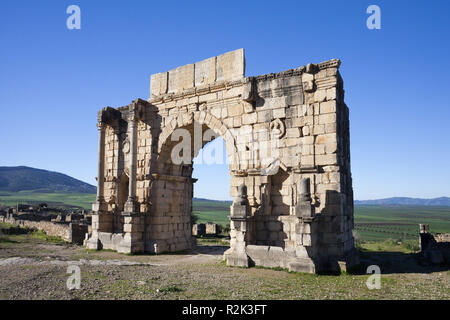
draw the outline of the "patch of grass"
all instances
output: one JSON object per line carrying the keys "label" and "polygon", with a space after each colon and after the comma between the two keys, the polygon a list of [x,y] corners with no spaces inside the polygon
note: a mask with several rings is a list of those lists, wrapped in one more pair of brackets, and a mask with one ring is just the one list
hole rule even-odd
{"label": "patch of grass", "polygon": [[[290,273],[288,272],[290,272],[287,268],[277,267],[270,267],[258,266],[254,266],[251,268],[262,269],[277,271],[282,271]],[[294,273],[293,271],[292,273]]]}
{"label": "patch of grass", "polygon": [[8,223],[2,222],[0,222],[0,232],[2,228],[3,229],[8,229],[12,227],[13,227],[13,225]]}
{"label": "patch of grass", "polygon": [[164,293],[171,293],[180,292],[184,291],[184,289],[179,287],[176,285],[171,285],[166,287],[165,287],[159,290],[159,292]]}
{"label": "patch of grass", "polygon": [[87,280],[107,280],[108,278],[109,277],[102,272],[97,270],[95,271],[88,271],[90,272],[82,271],[81,274],[81,278]]}
{"label": "patch of grass", "polygon": [[19,243],[21,239],[23,239],[25,235],[29,234],[34,232],[34,229],[26,228],[18,226],[13,225],[8,223],[0,223],[0,243],[5,244]]}
{"label": "patch of grass", "polygon": [[57,236],[52,236],[48,235],[44,232],[40,230],[38,230],[33,232],[28,236],[32,239],[51,243],[56,244],[65,244],[65,242],[61,237]]}
{"label": "patch of grass", "polygon": [[57,236],[51,236],[40,230],[37,230],[32,228],[15,226],[8,224],[3,223],[0,227],[0,231],[5,230],[14,231],[9,234],[5,234],[4,232],[0,232],[0,243],[4,244],[7,243],[14,243],[37,242],[44,242],[56,244],[64,244],[66,243],[61,237]]}
{"label": "patch of grass", "polygon": [[400,241],[392,239],[386,239],[382,241],[358,241],[356,247],[362,252],[372,251],[373,252],[396,252],[409,253],[416,252],[420,250],[419,246],[418,241],[410,240],[406,240]]}
{"label": "patch of grass", "polygon": [[0,228],[0,243],[3,244],[8,244],[17,243],[17,241],[15,241],[12,239],[11,239],[9,235],[3,234],[3,231],[2,233]]}
{"label": "patch of grass", "polygon": [[225,245],[229,246],[229,242],[223,240],[225,240],[224,238],[216,237],[197,237],[197,244],[200,245],[210,245],[214,244],[219,245]]}
{"label": "patch of grass", "polygon": [[89,249],[87,248],[83,250],[87,253],[91,253],[108,252],[117,252],[117,251],[110,249]]}
{"label": "patch of grass", "polygon": [[420,251],[420,249],[419,242],[417,241],[411,240],[407,240],[402,243],[402,244],[405,249],[411,252],[416,252]]}

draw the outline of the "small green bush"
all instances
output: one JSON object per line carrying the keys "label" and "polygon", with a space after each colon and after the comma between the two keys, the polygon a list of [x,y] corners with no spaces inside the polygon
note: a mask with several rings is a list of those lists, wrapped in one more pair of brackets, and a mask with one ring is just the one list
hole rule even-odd
{"label": "small green bush", "polygon": [[420,251],[420,247],[418,241],[412,240],[407,240],[402,243],[402,244],[404,248],[412,252],[416,252]]}

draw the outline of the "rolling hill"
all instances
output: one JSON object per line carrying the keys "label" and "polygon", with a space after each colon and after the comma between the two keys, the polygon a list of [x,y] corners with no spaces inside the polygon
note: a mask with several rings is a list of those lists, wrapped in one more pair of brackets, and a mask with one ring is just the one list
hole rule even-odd
{"label": "rolling hill", "polygon": [[450,206],[450,197],[443,197],[428,199],[415,198],[401,197],[393,197],[391,198],[380,199],[374,200],[355,200],[354,203],[356,205],[379,205],[381,206],[386,205],[390,205],[399,206],[397,205],[406,206]]}
{"label": "rolling hill", "polygon": [[23,166],[19,166],[15,167],[0,167],[0,191],[12,192],[31,191],[42,193],[52,193],[56,192],[61,193],[74,193],[91,194],[96,193],[96,187],[84,182],[71,177],[65,174],[39,169]]}

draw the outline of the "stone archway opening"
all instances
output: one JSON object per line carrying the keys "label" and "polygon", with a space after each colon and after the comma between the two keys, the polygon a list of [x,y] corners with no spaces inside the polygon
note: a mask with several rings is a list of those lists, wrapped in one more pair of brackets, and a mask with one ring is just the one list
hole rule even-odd
{"label": "stone archway opening", "polygon": [[[157,173],[154,174],[154,178],[150,192],[152,196],[152,217],[149,222],[154,226],[147,234],[147,243],[151,244],[150,248],[156,253],[168,251],[180,251],[192,248],[196,242],[192,235],[192,223],[194,188],[197,179],[193,177],[194,167],[194,158],[199,165],[206,166],[223,163],[227,165],[226,147],[221,150],[217,148],[210,150],[212,141],[223,136],[209,124],[201,123],[194,120],[187,124],[173,129],[171,133],[163,143],[156,162]],[[226,143],[216,145],[222,147]]]}
{"label": "stone archway opening", "polygon": [[[230,178],[229,165],[226,158],[225,143],[221,137],[214,138],[204,146],[199,153],[193,160],[194,165],[193,176],[196,181],[194,187],[193,210],[192,214],[195,225],[193,224],[192,235],[197,237],[197,245],[213,243],[218,244],[227,244],[223,240],[229,237],[230,225],[230,206],[232,198],[230,196]],[[204,237],[208,239],[205,242],[200,239]]]}

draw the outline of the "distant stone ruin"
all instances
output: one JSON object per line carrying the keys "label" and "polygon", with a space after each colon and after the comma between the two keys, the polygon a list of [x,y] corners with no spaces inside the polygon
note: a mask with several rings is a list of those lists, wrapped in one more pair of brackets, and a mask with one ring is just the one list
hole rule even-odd
{"label": "distant stone ruin", "polygon": [[349,110],[344,101],[343,81],[339,72],[340,60],[333,60],[304,66],[274,74],[245,77],[245,50],[241,49],[151,76],[150,97],[148,101],[137,99],[127,106],[117,108],[105,107],[98,113],[99,149],[97,198],[93,205],[92,232],[84,244],[90,249],[111,249],[126,253],[135,252],[161,253],[189,249],[193,246],[191,218],[194,182],[192,160],[212,137],[222,137],[225,143],[230,172],[231,195],[234,199],[230,217],[230,249],[223,255],[228,265],[235,266],[259,265],[306,272],[338,271],[358,263],[352,232],[353,224],[353,196],[350,163]]}
{"label": "distant stone ruin", "polygon": [[421,253],[426,260],[433,264],[444,264],[450,265],[450,234],[441,234],[439,233],[434,235],[429,232],[429,224],[419,224],[420,234],[420,241]]}
{"label": "distant stone ruin", "polygon": [[195,236],[200,236],[215,235],[219,234],[219,229],[220,229],[219,225],[212,223],[202,223],[198,224],[193,224],[192,229],[192,235]]}
{"label": "distant stone ruin", "polygon": [[8,208],[4,213],[0,213],[0,222],[8,223],[14,225],[44,231],[47,235],[60,237],[67,242],[82,245],[90,226],[90,216],[89,218],[84,215],[77,214],[57,215],[55,219],[52,215],[45,215],[34,212],[28,207],[25,212],[17,211],[17,209]]}

